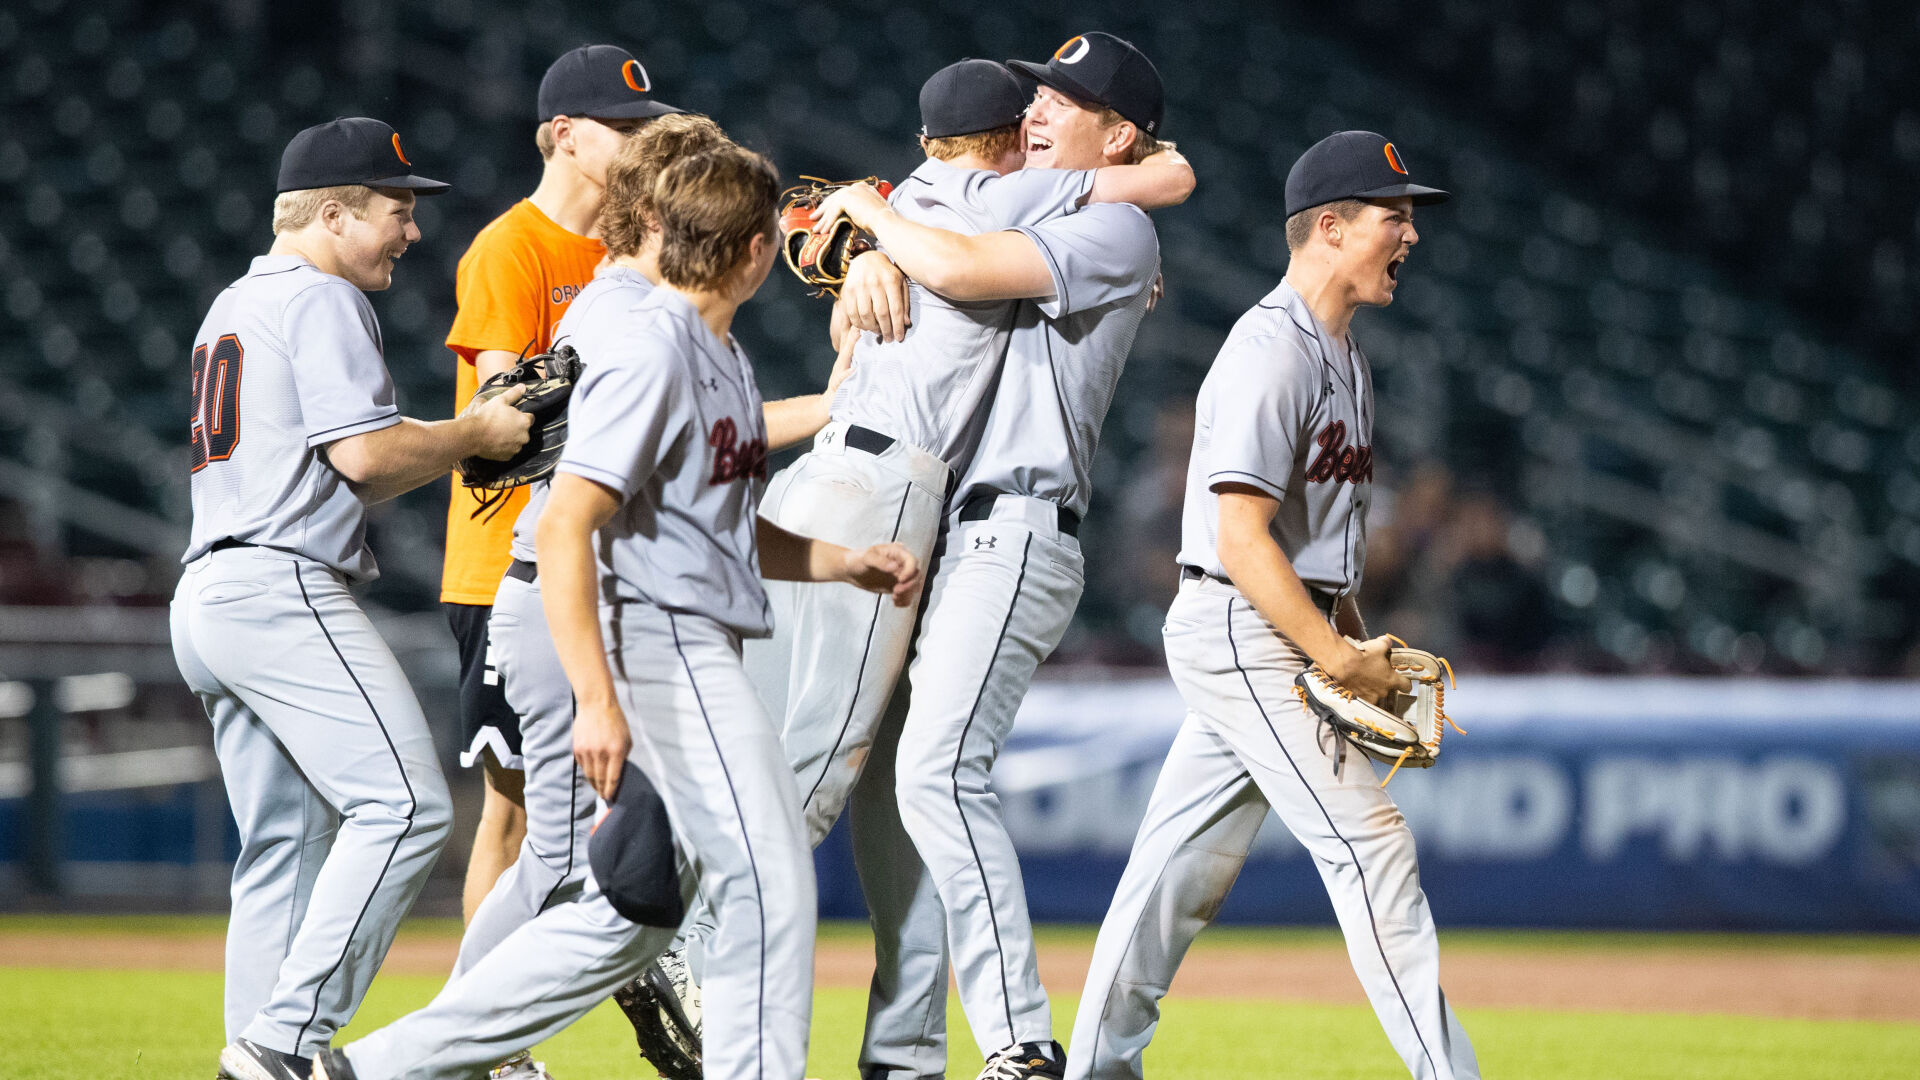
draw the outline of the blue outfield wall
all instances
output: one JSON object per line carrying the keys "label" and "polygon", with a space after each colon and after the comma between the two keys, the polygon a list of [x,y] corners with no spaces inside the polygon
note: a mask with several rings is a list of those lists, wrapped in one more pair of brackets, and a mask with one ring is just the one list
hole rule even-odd
{"label": "blue outfield wall", "polygon": [[[1920,931],[1920,683],[1469,677],[1447,702],[1468,733],[1448,735],[1440,764],[1430,771],[1402,770],[1389,786],[1417,835],[1424,887],[1442,926],[1505,926]],[[1033,916],[1048,921],[1098,921],[1104,912],[1184,706],[1163,676],[1043,682],[1031,691],[994,781],[1019,850]],[[74,885],[132,895],[157,888],[166,866],[236,854],[231,822],[218,791],[180,787],[74,794],[64,804],[63,839]],[[1314,866],[1277,820],[1269,820],[1220,918],[1231,923],[1330,923],[1333,917]],[[864,914],[843,823],[818,854],[822,912],[849,918]],[[0,799],[0,877],[18,870],[24,802]]]}
{"label": "blue outfield wall", "polygon": [[[1469,678],[1447,701],[1468,735],[1448,734],[1437,768],[1400,771],[1389,787],[1416,834],[1424,888],[1442,926],[1496,926],[1920,931],[1920,683],[1564,677]],[[1097,921],[1104,913],[1167,747],[1185,710],[1169,680],[1146,678],[1042,683],[1031,692],[996,772],[995,785],[1021,856],[1032,915],[1040,921]],[[1240,923],[1331,923],[1332,913],[1314,865],[1277,819],[1270,818],[1220,918]],[[822,911],[852,917],[862,911],[843,828],[820,853]]]}

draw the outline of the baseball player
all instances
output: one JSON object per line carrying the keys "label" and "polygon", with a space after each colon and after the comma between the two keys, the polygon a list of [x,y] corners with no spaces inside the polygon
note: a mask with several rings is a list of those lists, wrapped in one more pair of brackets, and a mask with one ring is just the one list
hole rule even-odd
{"label": "baseball player", "polygon": [[[587,845],[594,818],[594,795],[572,756],[573,695],[546,625],[533,534],[550,486],[545,480],[534,485],[512,533],[512,560],[499,587],[489,628],[496,669],[507,701],[520,721],[528,832],[519,855],[477,909],[463,936],[454,975],[459,976],[512,932],[546,908],[578,898],[587,879]],[[660,236],[655,221],[653,185],[664,166],[680,158],[731,144],[716,123],[705,116],[690,113],[659,117],[624,144],[609,165],[598,230],[608,249],[608,262],[576,298],[553,332],[555,341],[569,343],[586,358],[607,352],[629,328],[626,312],[646,297],[659,279]],[[827,403],[848,367],[838,363],[825,393],[765,403],[770,449],[779,450],[812,436],[828,421]],[[496,1077],[520,1071],[541,1072],[528,1054],[519,1054],[494,1071]]]}
{"label": "baseball player", "polygon": [[[823,220],[843,207],[914,281],[950,299],[1040,297],[1013,307],[1007,354],[978,445],[960,472],[936,574],[932,574],[910,669],[911,697],[893,761],[898,814],[937,891],[963,1005],[979,1046],[992,1048],[983,1077],[1060,1076],[1065,1064],[1038,976],[1019,865],[987,778],[1034,671],[1063,636],[1084,583],[1077,529],[1090,495],[1090,470],[1101,424],[1158,273],[1158,242],[1147,216],[1134,204],[1102,202],[1051,220],[970,236],[928,227],[880,203],[870,188],[851,188],[821,208]],[[1083,170],[1140,161],[1155,152],[1163,105],[1159,75],[1137,48],[1109,34],[1091,33],[1072,38],[1045,64],[1011,63],[1040,82],[1023,125],[1027,168]],[[920,984],[912,991],[937,995],[937,988]],[[859,364],[843,398],[862,376]]]}
{"label": "baseball player", "polygon": [[[625,50],[611,45],[589,45],[565,53],[548,68],[539,87],[536,143],[545,162],[538,187],[482,230],[459,262],[456,285],[457,313],[445,343],[461,358],[456,374],[456,410],[468,404],[480,382],[512,366],[520,355],[547,351],[555,326],[607,253],[595,230],[609,163],[629,135],[652,118],[680,111],[653,98],[647,70]],[[483,766],[486,790],[464,888],[463,913],[469,922],[502,871],[515,860],[526,830],[519,721],[503,696],[487,635],[490,607],[509,561],[510,532],[527,495],[516,488],[499,504],[483,504],[454,477],[449,508],[441,599],[460,651],[463,766]]]}
{"label": "baseball player", "polygon": [[[775,585],[776,637],[769,647],[749,651],[747,660],[767,698],[784,716],[783,741],[801,787],[803,813],[812,843],[822,840],[853,796],[856,858],[876,927],[878,969],[860,1061],[863,1075],[944,1073],[944,1008],[929,1008],[928,993],[943,1001],[946,979],[943,917],[894,805],[891,757],[863,780],[884,709],[905,661],[914,616],[843,585]],[[804,456],[771,482],[762,514],[787,529],[853,546],[891,540],[930,557],[956,470],[969,460],[1014,322],[1015,306],[1009,299],[953,300],[913,284],[907,317],[879,327],[889,310],[857,310],[862,293],[858,267],[835,312],[836,335],[849,320],[881,330],[854,346],[855,371],[833,403],[833,421]],[[1045,222],[1087,203],[1124,201],[1159,207],[1183,201],[1194,185],[1192,170],[1171,151],[1150,164],[1074,171],[1016,171],[1024,159],[1019,126],[1027,94],[1004,64],[968,59],[944,68],[925,82],[920,95],[926,160],[896,189],[890,206],[906,218],[971,234]]]}
{"label": "baseball player", "polygon": [[[755,517],[765,473],[767,432],[750,364],[728,332],[737,307],[758,289],[777,255],[776,175],[763,157],[726,146],[669,165],[655,188],[662,284],[625,310],[623,331],[598,338],[570,406],[570,437],[535,535],[548,624],[576,698],[575,756],[596,793],[615,799],[630,759],[660,785],[676,838],[718,919],[707,949],[705,1064],[710,1077],[798,1080],[804,1068],[810,1011],[815,894],[795,788],[779,747],[777,730],[757,700],[740,661],[741,638],[767,634],[769,609],[759,578],[850,581],[911,604],[921,569],[899,544],[856,551],[792,535]],[[616,913],[596,875],[579,901],[548,909],[451,982],[428,1007],[341,1050],[327,1052],[314,1068],[317,1080],[455,1077],[547,1037],[584,1014],[668,944],[673,930],[644,928]]]}
{"label": "baseball player", "polygon": [[1074,1032],[1071,1080],[1137,1080],[1163,997],[1188,946],[1224,900],[1270,807],[1311,853],[1335,908],[1354,967],[1383,1027],[1413,1076],[1429,1080],[1479,1078],[1472,1047],[1440,989],[1434,925],[1418,880],[1412,833],[1366,757],[1320,729],[1294,694],[1293,678],[1314,661],[1368,701],[1408,684],[1388,663],[1388,638],[1350,644],[1366,634],[1354,600],[1366,559],[1365,513],[1371,498],[1373,401],[1368,363],[1348,330],[1356,308],[1391,303],[1401,268],[1417,238],[1412,208],[1445,201],[1448,193],[1412,183],[1398,148],[1376,133],[1347,130],[1316,143],[1293,165],[1285,189],[1290,264],[1283,282],[1237,322],[1201,388],[1183,513],[1182,584],[1164,625],[1168,665],[1189,710],[1163,768],[1096,948]]}
{"label": "baseball player", "polygon": [[[524,776],[525,836],[518,855],[475,910],[463,936],[453,975],[458,977],[515,930],[546,908],[577,899],[587,878],[587,844],[595,814],[594,794],[572,758],[573,696],[547,628],[537,576],[533,532],[548,489],[546,481],[533,485],[512,532],[511,556],[492,608],[488,636],[501,691],[517,720]],[[660,117],[622,145],[606,168],[605,194],[596,230],[607,246],[608,262],[572,302],[552,334],[593,355],[594,324],[619,324],[619,312],[644,298],[657,277],[658,237],[646,224],[652,202],[652,184],[666,160],[727,143],[724,135],[710,119],[692,113]],[[524,1049],[491,1071],[495,1078],[544,1075],[544,1068]]]}
{"label": "baseball player", "polygon": [[423,714],[396,660],[347,589],[378,576],[365,540],[366,507],[436,479],[465,455],[505,458],[525,442],[530,420],[505,396],[454,420],[428,424],[400,417],[375,315],[363,292],[387,289],[395,261],[421,236],[411,217],[415,198],[447,191],[448,185],[414,175],[392,127],[373,119],[350,117],[303,130],[285,148],[279,173],[271,249],[216,298],[194,340],[192,536],[171,610],[171,637],[180,673],[206,709],[242,846],[233,876],[220,1075],[241,1080],[304,1078],[309,1060],[351,1018],[444,843],[450,822],[449,798]]}

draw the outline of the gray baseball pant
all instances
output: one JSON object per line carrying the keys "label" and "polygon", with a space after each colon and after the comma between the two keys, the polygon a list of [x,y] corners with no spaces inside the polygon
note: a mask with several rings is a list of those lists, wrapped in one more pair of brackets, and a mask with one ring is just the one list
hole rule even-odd
{"label": "gray baseball pant", "polygon": [[[840,817],[869,757],[876,729],[906,660],[917,609],[896,607],[890,599],[847,584],[768,582],[777,593],[774,638],[748,644],[746,656],[756,681],[783,719],[781,737],[799,784],[809,839],[817,845]],[[950,471],[937,457],[896,440],[878,455],[846,444],[848,425],[837,422],[821,430],[812,449],[772,479],[759,514],[789,532],[857,549],[884,542],[901,542],[926,566],[937,539]]]}
{"label": "gray baseball pant", "polygon": [[[715,931],[705,944],[703,1063],[708,1080],[800,1080],[806,1061],[811,1002],[816,899],[812,864],[802,833],[797,796],[773,727],[741,667],[739,636],[710,619],[628,601],[603,608],[605,632],[622,708],[634,732],[633,762],[656,781],[697,889],[715,911]],[[570,1026],[664,951],[676,936],[672,930],[639,927],[615,913],[590,877],[580,901],[549,908],[512,934],[446,987],[429,1006],[346,1047],[359,1080],[448,1080],[473,1074]]]}
{"label": "gray baseball pant", "polygon": [[538,584],[509,576],[502,579],[492,610],[488,635],[492,656],[508,704],[520,718],[527,831],[517,860],[503,873],[473,915],[462,940],[454,974],[460,975],[517,928],[545,909],[580,897],[587,875],[587,845],[596,812],[595,795],[572,755],[573,694],[548,630]]}
{"label": "gray baseball pant", "polygon": [[1335,907],[1352,963],[1385,1032],[1414,1077],[1424,1080],[1478,1080],[1480,1073],[1471,1043],[1440,988],[1437,936],[1418,876],[1412,833],[1367,758],[1316,724],[1294,693],[1293,678],[1311,662],[1230,585],[1206,579],[1183,582],[1163,630],[1169,668],[1189,710],[1160,774],[1115,898],[1101,928],[1074,1030],[1067,1080],[1138,1080],[1143,1074],[1141,1056],[1159,1021],[1159,1004],[1191,942],[1224,902],[1270,807],[1311,854]]}
{"label": "gray baseball pant", "polygon": [[338,574],[318,561],[247,545],[209,553],[186,568],[171,608],[171,635],[177,665],[212,721],[215,747],[242,843],[233,874],[226,963],[225,1018],[228,1040],[243,1037],[280,1052],[311,1057],[351,1019],[446,840],[452,818],[449,797],[426,722],[401,668]]}
{"label": "gray baseball pant", "polygon": [[934,574],[909,673],[911,700],[898,742],[896,789],[901,820],[931,875],[941,903],[960,998],[979,1047],[988,1055],[1014,1044],[1050,1040],[1053,1030],[1046,993],[1040,984],[1021,870],[988,778],[1035,671],[1064,635],[1085,583],[1079,540],[1058,530],[1058,507],[1040,500],[1003,494],[986,519],[953,523]]}
{"label": "gray baseball pant", "polygon": [[[745,656],[756,685],[783,723],[782,742],[799,788],[809,842],[818,845],[844,810],[851,812],[854,857],[876,933],[876,965],[859,1065],[865,1080],[941,1077],[946,1070],[945,999],[947,976],[944,921],[932,883],[899,819],[892,756],[905,714],[905,692],[897,694],[913,633],[917,608],[896,608],[889,599],[844,584],[768,582],[776,613],[774,638],[747,643]],[[937,539],[950,471],[937,457],[898,441],[877,453],[846,444],[847,424],[835,422],[822,430],[810,452],[772,478],[760,514],[789,531],[855,548],[888,541],[902,543],[927,566]]]}

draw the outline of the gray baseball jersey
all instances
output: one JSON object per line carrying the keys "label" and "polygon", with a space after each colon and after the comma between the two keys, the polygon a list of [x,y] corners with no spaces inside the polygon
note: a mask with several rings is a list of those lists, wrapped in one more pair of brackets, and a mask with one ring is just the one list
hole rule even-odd
{"label": "gray baseball jersey", "polygon": [[1238,321],[1200,389],[1184,512],[1182,561],[1216,575],[1183,580],[1163,630],[1169,671],[1189,710],[1159,777],[1094,951],[1075,1027],[1067,1080],[1141,1080],[1144,1051],[1159,1025],[1159,1005],[1194,937],[1219,911],[1270,808],[1315,858],[1345,937],[1356,973],[1392,1045],[1418,1080],[1478,1080],[1480,1071],[1472,1045],[1440,986],[1437,935],[1419,880],[1413,835],[1367,759],[1324,732],[1294,695],[1294,680],[1311,661],[1224,578],[1217,554],[1218,483],[1247,484],[1281,502],[1270,532],[1310,589],[1346,594],[1359,585],[1364,554],[1364,512],[1371,481],[1371,392],[1366,362],[1352,340],[1332,341],[1296,292],[1284,282]]}
{"label": "gray baseball jersey", "polygon": [[1295,289],[1283,282],[1236,323],[1203,383],[1196,404],[1196,427],[1183,511],[1181,562],[1225,578],[1217,551],[1218,501],[1214,486],[1233,482],[1254,487],[1282,503],[1269,529],[1304,584],[1318,592],[1349,595],[1359,587],[1365,556],[1365,510],[1371,495],[1373,403],[1368,362],[1352,340],[1332,341]]}
{"label": "gray baseball jersey", "polygon": [[556,469],[609,486],[621,496],[622,506],[597,535],[605,598],[646,602],[662,609],[705,615],[747,637],[764,637],[771,629],[770,607],[759,577],[755,531],[757,501],[766,481],[767,442],[760,395],[748,359],[735,343],[718,340],[683,293],[659,287],[628,309],[624,327],[609,320],[605,340],[579,343],[586,370],[570,401],[569,440]]}
{"label": "gray baseball jersey", "polygon": [[[192,537],[169,619],[175,662],[207,712],[242,847],[232,886],[225,1010],[228,1036],[304,1057],[319,1051],[350,1020],[450,832],[452,808],[425,718],[397,661],[348,589],[378,573],[364,542],[365,507],[320,451],[328,442],[400,423],[373,313],[359,290],[296,256],[264,256],[214,300],[193,351]],[[214,549],[226,537],[246,543]]]}
{"label": "gray baseball jersey", "polygon": [[[583,359],[617,346],[626,323],[613,310],[623,305],[630,308],[655,288],[645,276],[627,267],[609,266],[597,272],[594,279],[579,293],[554,329],[553,340],[558,343],[564,340],[575,347]],[[550,489],[550,481],[540,481],[530,486],[529,500],[515,522],[510,549],[511,558],[532,563],[535,559],[534,535],[538,519]]]}
{"label": "gray baseball jersey", "polygon": [[1084,515],[1091,496],[1091,472],[1100,430],[1148,302],[1159,264],[1157,235],[1145,212],[1129,204],[1095,204],[1065,217],[1019,229],[1031,237],[1045,259],[1054,281],[1050,299],[1021,303],[1006,360],[980,444],[957,489],[961,502],[973,491],[988,490],[1038,497]]}
{"label": "gray baseball jersey", "polygon": [[[865,334],[854,355],[855,366],[829,409],[833,419],[859,425],[898,438],[959,467],[979,434],[979,421],[1013,325],[1017,304],[1011,301],[960,303],[947,300],[916,284],[910,286],[911,326],[904,341],[887,343]],[[1024,170],[1002,176],[987,170],[962,169],[930,158],[899,184],[890,198],[891,206],[908,220],[969,235],[1037,224],[1068,214],[1091,187],[1095,173],[1089,170]]]}
{"label": "gray baseball jersey", "polygon": [[384,361],[379,327],[367,298],[346,280],[324,273],[297,255],[256,256],[247,274],[218,295],[196,335],[193,354],[192,537],[182,561],[189,564],[226,537],[299,554],[336,569],[358,584],[378,577],[378,569],[365,541],[365,505],[320,453],[327,443],[400,423],[392,381]]}

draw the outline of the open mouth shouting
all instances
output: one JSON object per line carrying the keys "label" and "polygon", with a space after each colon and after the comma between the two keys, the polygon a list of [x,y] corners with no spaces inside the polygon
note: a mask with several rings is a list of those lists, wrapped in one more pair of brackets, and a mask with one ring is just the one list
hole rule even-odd
{"label": "open mouth shouting", "polygon": [[1391,282],[1397,283],[1397,275],[1401,266],[1406,260],[1407,256],[1403,254],[1392,259],[1387,266],[1386,271],[1387,276]]}
{"label": "open mouth shouting", "polygon": [[1051,149],[1054,145],[1052,141],[1046,137],[1029,131],[1027,138],[1026,153],[1040,153]]}

